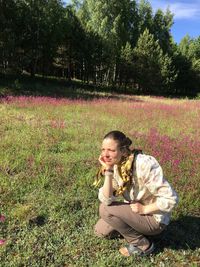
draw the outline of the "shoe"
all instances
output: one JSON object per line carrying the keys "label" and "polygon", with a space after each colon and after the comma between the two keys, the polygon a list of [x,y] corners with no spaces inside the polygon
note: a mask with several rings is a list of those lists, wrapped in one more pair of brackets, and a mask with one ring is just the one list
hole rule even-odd
{"label": "shoe", "polygon": [[149,248],[144,251],[142,250],[136,246],[133,245],[135,244],[129,244],[125,246],[127,249],[130,257],[132,255],[138,256],[142,256],[141,257],[150,255],[154,250],[155,248],[154,243],[151,243],[149,247]]}

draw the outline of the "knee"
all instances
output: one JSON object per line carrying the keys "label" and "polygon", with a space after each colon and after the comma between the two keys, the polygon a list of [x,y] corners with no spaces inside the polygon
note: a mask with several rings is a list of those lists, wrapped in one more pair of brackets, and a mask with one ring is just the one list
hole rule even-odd
{"label": "knee", "polygon": [[104,235],[102,229],[97,226],[99,225],[95,225],[93,231],[94,229],[94,235],[98,237],[101,237],[102,238],[106,236]]}
{"label": "knee", "polygon": [[100,237],[104,237],[102,238],[106,237],[109,238],[113,232],[114,230],[112,226],[110,225],[105,221],[101,218],[100,218],[94,227],[94,232],[95,236]]}
{"label": "knee", "polygon": [[110,207],[102,203],[101,203],[99,207],[99,214],[101,218],[106,219],[110,216],[109,209],[108,207]]}
{"label": "knee", "polygon": [[104,233],[104,230],[102,226],[101,225],[100,219],[96,224],[93,229],[94,231],[94,235],[98,237],[101,237],[102,238],[106,236]]}

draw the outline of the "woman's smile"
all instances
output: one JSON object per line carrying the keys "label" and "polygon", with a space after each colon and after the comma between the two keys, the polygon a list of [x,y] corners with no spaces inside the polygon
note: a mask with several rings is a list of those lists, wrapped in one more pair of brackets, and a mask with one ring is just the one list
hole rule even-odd
{"label": "woman's smile", "polygon": [[112,160],[104,157],[104,161],[107,162],[111,162]]}

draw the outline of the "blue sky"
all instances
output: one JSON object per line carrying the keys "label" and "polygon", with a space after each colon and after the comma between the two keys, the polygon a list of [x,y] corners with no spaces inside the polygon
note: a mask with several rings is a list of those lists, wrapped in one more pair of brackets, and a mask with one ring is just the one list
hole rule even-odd
{"label": "blue sky", "polygon": [[200,36],[200,0],[192,0],[188,1],[182,0],[175,1],[177,0],[148,0],[151,4],[154,11],[160,8],[164,11],[169,7],[170,11],[174,14],[174,24],[171,29],[171,32],[176,42],[179,43],[182,38],[187,34],[194,38]]}
{"label": "blue sky", "polygon": [[[171,29],[171,32],[175,42],[179,43],[182,38],[187,34],[188,34],[193,38],[200,36],[200,0],[187,0],[189,1],[181,0],[149,0],[154,11],[160,8],[165,12],[168,6],[169,8],[174,15],[174,24]],[[63,2],[69,3],[72,1],[68,0],[67,0]]]}

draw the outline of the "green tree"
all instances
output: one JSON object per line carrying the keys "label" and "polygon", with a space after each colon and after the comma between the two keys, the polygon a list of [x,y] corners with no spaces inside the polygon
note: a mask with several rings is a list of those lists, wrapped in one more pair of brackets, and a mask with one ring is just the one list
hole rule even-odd
{"label": "green tree", "polygon": [[177,48],[177,55],[175,58],[175,63],[179,72],[177,83],[176,87],[177,87],[179,92],[183,94],[195,95],[199,92],[200,82],[200,37],[193,39],[188,35],[186,35],[181,41],[178,47]]}
{"label": "green tree", "polygon": [[57,49],[58,44],[62,38],[60,30],[59,31],[64,15],[64,9],[60,0],[42,0],[38,1],[28,0],[21,1],[21,0],[9,1],[1,1],[1,7],[2,16],[1,16],[3,28],[1,31],[1,50],[1,54],[6,56],[7,65],[12,68],[16,68],[20,71],[24,70],[28,70],[33,77],[36,72],[50,74],[51,70],[49,68],[52,63],[53,57]]}
{"label": "green tree", "polygon": [[134,76],[134,72],[133,55],[133,50],[129,42],[127,42],[125,46],[121,48],[121,56],[120,73],[120,86],[124,85],[125,89],[130,81]]}
{"label": "green tree", "polygon": [[79,16],[82,22],[85,26],[88,31],[96,33],[103,40],[105,49],[104,54],[108,54],[107,67],[107,72],[105,75],[105,79],[108,85],[111,81],[114,85],[117,79],[121,47],[122,48],[130,38],[129,33],[129,29],[130,25],[128,17],[130,13],[131,0],[122,1],[110,0],[112,1],[100,0],[85,0],[80,11]]}
{"label": "green tree", "polygon": [[151,5],[148,0],[140,0],[138,6],[139,24],[139,33],[141,34],[147,29],[151,32],[152,32],[153,24],[153,13]]}
{"label": "green tree", "polygon": [[200,70],[199,66],[200,62],[200,35],[198,38],[194,39],[193,39],[190,41],[187,53],[187,56],[192,62],[193,69],[197,72],[198,72],[198,76],[200,74]]}
{"label": "green tree", "polygon": [[137,72],[136,76],[137,82],[144,92],[161,94],[164,93],[169,92],[172,90],[174,82],[177,76],[172,64],[172,61],[168,55],[163,53],[158,40],[155,40],[153,34],[151,34],[147,28],[139,39],[134,51],[136,58],[136,66]]}
{"label": "green tree", "polygon": [[182,55],[188,58],[190,57],[189,54],[189,50],[190,44],[192,41],[192,40],[188,34],[185,36],[184,36],[180,42],[179,47],[179,49]]}
{"label": "green tree", "polygon": [[168,8],[165,13],[160,9],[158,9],[155,13],[154,17],[153,18],[153,32],[152,32],[154,35],[156,40],[159,40],[159,44],[162,49],[164,53],[172,54],[173,39],[171,35],[170,30],[173,24],[173,15]]}
{"label": "green tree", "polygon": [[18,0],[17,5],[18,11],[17,30],[18,28],[17,35],[19,36],[19,40],[18,45],[24,52],[22,56],[23,68],[28,69],[33,77],[36,72],[49,73],[48,68],[51,64],[59,43],[61,39],[61,33],[59,30],[61,26],[62,20],[64,16],[63,8],[60,0],[51,0],[31,1],[33,0],[20,1]]}
{"label": "green tree", "polygon": [[12,70],[20,72],[26,70],[33,76],[37,73],[45,75],[56,75],[66,77],[70,79],[77,78],[83,81],[116,86],[131,87],[138,86],[144,91],[155,93],[172,92],[176,74],[173,64],[179,74],[178,79],[180,85],[184,75],[184,70],[181,61],[191,75],[199,78],[199,40],[186,40],[181,42],[180,47],[176,47],[170,33],[170,29],[173,23],[173,16],[168,9],[165,13],[158,9],[154,16],[150,2],[146,0],[132,0],[73,0],[71,5],[64,7],[61,0],[8,0],[0,2],[0,21],[1,25],[0,36],[0,68],[5,71]]}
{"label": "green tree", "polygon": [[17,17],[16,2],[13,0],[3,1],[1,0],[0,3],[0,67],[1,71],[6,72],[7,72],[13,68],[17,70],[17,64],[14,64],[16,60],[14,56],[15,54],[17,37],[15,31],[15,18]]}
{"label": "green tree", "polygon": [[66,65],[66,71],[67,71],[66,75],[69,80],[71,80],[71,78],[75,78],[79,75],[78,79],[82,75],[83,67],[82,63],[84,42],[85,35],[84,34],[84,30],[81,25],[80,22],[77,17],[73,8],[69,6],[69,7],[66,8],[65,13],[65,25],[62,43],[62,46],[65,47],[65,53],[61,56],[65,59]]}

